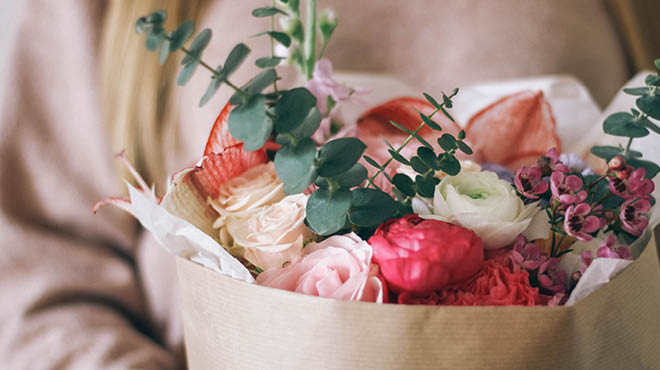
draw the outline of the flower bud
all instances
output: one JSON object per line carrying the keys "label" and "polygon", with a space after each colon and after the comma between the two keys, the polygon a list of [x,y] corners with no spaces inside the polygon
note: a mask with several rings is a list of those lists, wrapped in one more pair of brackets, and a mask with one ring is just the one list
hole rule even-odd
{"label": "flower bud", "polygon": [[618,171],[624,169],[626,166],[626,162],[623,156],[619,155],[617,155],[610,159],[608,163],[608,167],[610,171]]}
{"label": "flower bud", "polygon": [[616,177],[618,177],[620,179],[624,179],[624,180],[628,178],[633,169],[629,166],[626,166],[625,169],[618,171],[616,171]]}

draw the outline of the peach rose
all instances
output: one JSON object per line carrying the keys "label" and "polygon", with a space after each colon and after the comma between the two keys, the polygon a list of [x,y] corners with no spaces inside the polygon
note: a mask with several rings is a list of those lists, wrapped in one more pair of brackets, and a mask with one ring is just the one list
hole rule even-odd
{"label": "peach rose", "polygon": [[257,277],[257,284],[316,296],[347,300],[378,302],[386,301],[387,291],[383,282],[379,277],[379,271],[378,266],[372,264],[372,247],[355,234],[349,234],[332,236],[319,243],[311,243],[304,248],[302,257],[286,266],[268,269]]}

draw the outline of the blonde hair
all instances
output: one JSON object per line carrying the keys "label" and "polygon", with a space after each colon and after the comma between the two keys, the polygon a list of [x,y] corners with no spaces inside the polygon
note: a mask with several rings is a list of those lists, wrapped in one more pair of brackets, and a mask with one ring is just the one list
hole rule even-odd
{"label": "blonde hair", "polygon": [[[139,17],[164,8],[168,13],[168,18],[165,24],[166,29],[173,29],[186,20],[198,20],[208,4],[209,0],[146,0],[132,1],[122,0],[108,2],[102,31],[100,59],[103,112],[111,142],[111,149],[115,152],[125,151],[127,158],[143,176],[147,182],[162,186],[166,178],[164,155],[165,148],[175,144],[174,129],[178,112],[173,110],[174,104],[168,104],[171,99],[181,56],[176,53],[171,55],[163,66],[159,65],[158,53],[148,52],[144,45],[145,36],[136,34],[134,24]],[[118,167],[122,178],[129,179],[126,167]]]}

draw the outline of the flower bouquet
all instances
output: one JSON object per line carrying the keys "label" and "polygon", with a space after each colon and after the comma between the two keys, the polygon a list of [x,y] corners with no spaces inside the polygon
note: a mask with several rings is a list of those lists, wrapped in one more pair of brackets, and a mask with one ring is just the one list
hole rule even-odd
{"label": "flower bouquet", "polygon": [[[637,99],[634,110],[610,114],[601,125],[606,134],[627,139],[624,146],[593,146],[589,152],[561,153],[567,142],[575,149],[586,127],[584,117],[597,110],[577,81],[558,78],[512,82],[496,88],[488,85],[423,98],[394,97],[355,117],[341,112],[352,104],[368,104],[368,91],[338,82],[323,53],[337,23],[331,11],[317,13],[314,0],[309,1],[304,26],[296,0],[253,10],[254,17],[272,17],[271,28],[262,34],[272,39],[270,54],[255,61],[263,71],[242,86],[231,82],[232,74],[251,51],[242,43],[233,48],[223,65],[214,68],[200,59],[212,33],[204,29],[186,46],[195,29],[191,21],[170,32],[162,28],[167,14],[161,10],[136,21],[137,32],[147,34],[147,47],[160,53],[161,62],[180,49],[185,54],[178,80],[182,86],[201,64],[213,77],[199,104],[206,104],[222,84],[236,91],[215,122],[200,164],[175,174],[162,198],[134,172],[138,188],[128,184],[130,199],[106,200],[132,213],[178,261],[187,354],[190,368],[271,369],[451,369],[571,368],[590,369],[660,369],[657,335],[660,329],[660,268],[652,230],[653,178],[660,168],[633,148],[633,140],[660,133],[654,119],[660,119],[660,74],[649,75],[642,86],[623,90]],[[289,90],[278,85],[277,66],[285,63],[297,67],[304,80]],[[565,111],[584,113],[578,122],[568,120]],[[543,87],[549,83],[570,87],[554,90]],[[281,30],[275,29],[275,17],[281,18]]]}

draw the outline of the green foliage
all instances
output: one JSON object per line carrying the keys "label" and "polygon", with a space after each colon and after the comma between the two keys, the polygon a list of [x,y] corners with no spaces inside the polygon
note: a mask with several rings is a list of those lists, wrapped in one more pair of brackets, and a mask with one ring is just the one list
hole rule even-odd
{"label": "green foliage", "polygon": [[233,109],[229,115],[228,120],[228,127],[231,134],[234,138],[243,142],[246,150],[254,151],[260,149],[265,143],[270,136],[273,126],[271,119],[266,113],[266,96],[259,94],[252,97],[246,104],[242,104]]}
{"label": "green foliage", "polygon": [[270,68],[278,66],[282,60],[282,58],[278,57],[264,57],[256,60],[255,64],[259,67],[262,68]]}
{"label": "green foliage", "polygon": [[649,132],[639,121],[636,117],[629,113],[625,112],[618,112],[607,117],[603,123],[603,129],[605,133],[615,136],[630,137],[634,138],[643,137],[649,134]]}
{"label": "green foliage", "polygon": [[264,7],[262,8],[258,8],[253,10],[251,14],[255,17],[260,18],[273,16],[277,14],[289,15],[287,13],[277,8],[273,7]]}
{"label": "green foliage", "polygon": [[622,154],[623,148],[616,147],[610,146],[594,146],[590,149],[591,153],[600,158],[602,158],[608,161],[612,158],[617,155]]}
{"label": "green foliage", "polygon": [[218,73],[217,78],[222,81],[226,80],[230,75],[234,73],[237,68],[241,65],[247,56],[250,52],[250,50],[244,43],[239,43],[233,48],[227,57],[224,65],[220,72]]}
{"label": "green foliage", "polygon": [[283,32],[273,31],[264,31],[253,36],[255,37],[264,35],[268,35],[269,36],[274,40],[278,42],[288,48],[291,44],[291,37],[287,34]]}
{"label": "green foliage", "polygon": [[[357,186],[361,184],[367,179],[368,173],[365,167],[359,163],[356,163],[352,168],[345,172],[340,175],[330,178],[330,180],[335,182],[340,188],[349,188]],[[315,184],[320,187],[329,187],[330,185],[328,178],[319,177],[316,181]]]}
{"label": "green foliage", "polygon": [[284,192],[287,194],[295,194],[303,191],[315,180],[317,172],[314,162],[317,153],[315,144],[312,139],[306,138],[295,146],[291,143],[283,145],[277,152],[274,159],[275,169],[279,177],[284,184]]}
{"label": "green foliage", "polygon": [[318,161],[319,165],[319,174],[324,177],[331,177],[336,176],[347,171],[355,165],[367,147],[362,141],[356,138],[348,137],[336,139],[329,141],[323,145],[319,153]]}
{"label": "green foliage", "polygon": [[430,127],[435,130],[440,131],[442,130],[442,127],[426,115],[420,112],[419,114],[424,123]]}
{"label": "green foliage", "polygon": [[375,227],[393,216],[396,210],[396,204],[392,198],[386,193],[379,190],[373,189],[362,188],[351,191],[351,201],[349,213],[349,219],[352,224],[361,227]]}
{"label": "green foliage", "polygon": [[348,217],[348,212],[351,205],[351,191],[348,189],[341,189],[331,192],[329,188],[320,188],[312,194],[308,200],[306,208],[306,218],[307,224],[312,231],[320,235],[330,235],[339,231],[347,227]]}
{"label": "green foliage", "polygon": [[413,197],[416,193],[416,189],[415,184],[411,178],[404,174],[396,174],[393,178],[393,183],[399,191],[403,194],[409,197]]}
{"label": "green foliage", "polygon": [[309,114],[311,109],[316,106],[316,99],[307,88],[301,87],[282,92],[282,96],[275,106],[275,129],[280,133],[293,131],[302,124]]}
{"label": "green foliage", "polygon": [[660,171],[660,166],[652,162],[638,159],[634,158],[627,158],[628,164],[634,168],[644,168],[646,171],[646,176],[644,177],[651,179],[657,175]]}
{"label": "green foliage", "polygon": [[[265,69],[255,77],[247,83],[239,88],[248,95],[252,95],[260,93],[269,86],[275,82],[278,78],[276,71],[273,69]],[[237,91],[230,99],[230,104],[237,105],[242,103],[243,98]]]}
{"label": "green foliage", "polygon": [[654,95],[645,95],[647,96],[642,96],[636,100],[636,104],[639,109],[646,114],[652,118],[660,120],[660,96]]}

